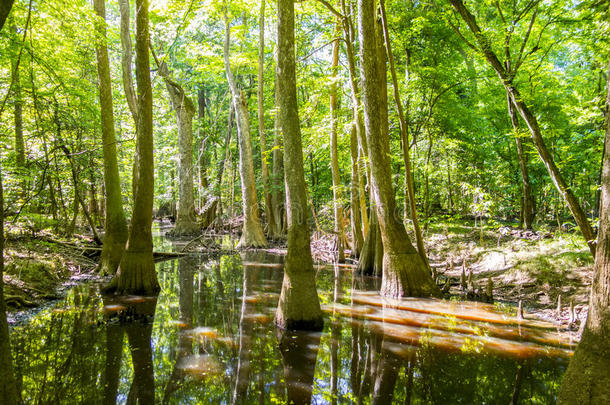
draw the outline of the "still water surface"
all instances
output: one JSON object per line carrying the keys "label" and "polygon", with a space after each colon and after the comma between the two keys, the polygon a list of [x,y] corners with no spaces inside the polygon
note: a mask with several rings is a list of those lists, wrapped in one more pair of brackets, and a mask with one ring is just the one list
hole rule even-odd
{"label": "still water surface", "polygon": [[[12,329],[12,340],[17,374],[26,403],[41,404],[155,403],[188,404],[296,403],[333,404],[370,403],[455,404],[553,404],[573,347],[552,325],[530,320],[519,322],[500,307],[486,304],[435,300],[382,300],[377,294],[377,280],[355,277],[351,267],[317,266],[318,291],[326,315],[323,333],[288,334],[275,330],[273,318],[282,282],[282,257],[263,252],[247,252],[211,259],[195,255],[156,264],[162,289],[158,298],[134,297],[119,300],[102,297],[96,284],[75,287],[62,302],[36,315],[26,324]],[[120,323],[117,315],[135,311],[148,321]]]}

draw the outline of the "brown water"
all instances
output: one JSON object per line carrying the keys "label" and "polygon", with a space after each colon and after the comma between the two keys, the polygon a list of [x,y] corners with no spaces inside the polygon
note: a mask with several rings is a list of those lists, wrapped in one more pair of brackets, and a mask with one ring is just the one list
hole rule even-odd
{"label": "brown water", "polygon": [[[318,290],[326,318],[323,333],[295,334],[280,333],[272,323],[282,281],[282,257],[259,252],[249,252],[212,259],[192,256],[157,264],[162,291],[157,300],[139,296],[113,300],[101,296],[97,285],[75,287],[61,303],[34,316],[29,323],[12,329],[13,354],[24,400],[33,404],[114,403],[154,403],[214,404],[255,403],[321,403],[507,404],[514,399],[516,403],[539,404],[554,403],[560,381],[573,351],[567,336],[541,321],[517,321],[504,307],[487,304],[423,299],[386,300],[377,296],[378,280],[356,277],[349,266],[319,266],[317,272]],[[119,322],[126,313],[140,315],[138,322]]]}

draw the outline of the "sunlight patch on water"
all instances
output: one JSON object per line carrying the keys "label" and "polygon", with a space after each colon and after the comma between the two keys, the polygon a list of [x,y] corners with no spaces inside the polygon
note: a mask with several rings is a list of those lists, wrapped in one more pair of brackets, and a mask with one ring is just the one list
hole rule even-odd
{"label": "sunlight patch on water", "polygon": [[194,337],[214,339],[218,337],[218,333],[216,329],[208,327],[198,327],[196,328],[186,332],[189,333]]}
{"label": "sunlight patch on water", "polygon": [[177,368],[183,371],[187,374],[199,380],[218,375],[224,372],[224,367],[214,356],[208,355],[199,355],[197,354],[184,357],[178,362]]}
{"label": "sunlight patch on water", "polygon": [[570,357],[573,353],[574,343],[569,334],[558,332],[553,324],[534,320],[520,320],[514,317],[496,312],[493,305],[470,302],[453,302],[444,300],[407,298],[403,299],[389,299],[380,297],[378,293],[355,291],[351,293],[353,305],[334,303],[322,306],[324,312],[351,318],[359,325],[363,320],[368,328],[387,337],[414,346],[426,344],[450,351],[489,352],[502,355],[520,358],[529,358],[537,356]]}
{"label": "sunlight patch on water", "polygon": [[102,308],[102,312],[105,314],[109,314],[119,312],[126,309],[127,307],[123,305],[117,304],[110,304],[112,305],[107,305]]}

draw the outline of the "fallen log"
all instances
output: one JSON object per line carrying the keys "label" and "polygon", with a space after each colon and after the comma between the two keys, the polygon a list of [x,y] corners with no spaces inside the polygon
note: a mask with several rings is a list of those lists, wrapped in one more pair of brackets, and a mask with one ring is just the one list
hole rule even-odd
{"label": "fallen log", "polygon": [[[154,261],[157,262],[185,256],[188,253],[180,252],[153,252]],[[90,258],[97,257],[101,255],[102,248],[92,247],[87,247],[82,249],[82,255]]]}

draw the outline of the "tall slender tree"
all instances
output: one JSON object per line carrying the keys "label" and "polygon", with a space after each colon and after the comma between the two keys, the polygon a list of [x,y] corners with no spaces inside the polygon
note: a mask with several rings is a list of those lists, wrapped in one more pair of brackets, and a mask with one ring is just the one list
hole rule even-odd
{"label": "tall slender tree", "polygon": [[607,72],[607,89],[605,111],[605,124],[604,157],[602,172],[601,205],[599,230],[595,260],[588,316],[582,337],[563,379],[559,396],[559,404],[605,404],[610,403],[610,375],[607,368],[610,363],[610,60]]}
{"label": "tall slender tree", "polygon": [[280,237],[285,237],[286,231],[285,193],[283,185],[284,181],[283,166],[283,143],[279,127],[279,116],[278,112],[279,108],[278,81],[279,83],[277,68],[274,76],[275,82],[275,92],[274,96],[275,104],[274,131],[274,143],[272,157],[272,164],[271,188],[270,192],[271,196],[271,205],[274,212],[275,223],[276,229],[273,234]]}
{"label": "tall slender tree", "polygon": [[259,33],[258,56],[258,72],[257,95],[258,130],[259,134],[261,154],[261,171],[265,204],[265,212],[267,223],[267,235],[271,238],[275,239],[281,236],[281,232],[276,224],[275,211],[272,205],[272,201],[270,189],[271,188],[268,163],[269,157],[269,152],[267,149],[267,142],[265,128],[264,91],[265,31],[265,8],[266,0],[261,0],[259,15]]}
{"label": "tall slender tree", "polygon": [[238,247],[265,247],[267,243],[260,221],[258,202],[256,191],[249,116],[246,99],[242,89],[238,88],[237,83],[231,70],[229,55],[230,41],[230,27],[228,17],[225,12],[225,35],[224,50],[223,54],[226,74],[232,96],[232,101],[237,120],[239,152],[239,170],[241,181],[242,197],[244,221],[242,232]]}
{"label": "tall slender tree", "polygon": [[507,93],[507,100],[508,110],[515,137],[518,159],[522,182],[522,199],[520,213],[520,221],[526,230],[533,228],[533,224],[535,217],[535,200],[533,196],[529,173],[528,162],[528,157],[524,147],[524,140],[521,135],[517,113],[513,102],[508,91]]}
{"label": "tall slender tree", "polygon": [[193,175],[193,121],[196,111],[194,104],[183,87],[173,79],[166,63],[157,59],[155,52],[152,53],[158,67],[159,73],[164,79],[176,116],[178,126],[179,140],[179,181],[178,204],[175,227],[172,234],[176,236],[185,235],[191,235],[198,232],[199,228],[195,214],[195,209]]}
{"label": "tall slender tree", "polygon": [[404,226],[396,215],[394,195],[391,176],[387,108],[383,106],[384,96],[379,92],[382,87],[381,73],[385,74],[385,55],[381,61],[378,49],[383,46],[381,41],[380,32],[376,27],[375,0],[358,0],[358,23],[360,40],[361,66],[365,127],[371,170],[372,204],[377,213],[383,246],[383,269],[381,291],[381,295],[394,297],[407,296],[422,296],[439,295],[440,293],[418,252],[411,243]]}
{"label": "tall slender tree", "polygon": [[[136,131],[138,130],[138,115],[139,117],[137,96],[133,80],[132,58],[133,52],[130,28],[130,0],[119,0],[120,22],[121,55],[122,77],[123,87],[127,104],[133,120]],[[139,155],[138,150],[138,144],[136,141],[136,151],[134,158],[132,169],[132,194],[135,195],[135,189],[138,179],[138,171],[137,171]]]}
{"label": "tall slender tree", "polygon": [[149,5],[148,0],[136,0],[136,74],[138,105],[137,136],[136,154],[138,163],[136,167],[134,179],[134,199],[133,210],[126,250],[123,255],[118,271],[106,290],[123,294],[137,293],[142,294],[157,294],[160,288],[158,282],[153,259],[152,226],[152,218],[154,183],[153,136],[152,103],[152,90],[150,76],[149,45]]}
{"label": "tall slender tree", "polygon": [[[25,163],[25,149],[23,129],[23,103],[21,87],[20,72],[18,60],[18,52],[14,52],[13,56],[12,71],[13,93],[14,117],[16,165],[18,170],[23,170]],[[16,40],[17,37],[17,28],[14,24],[14,18],[11,23],[11,31]]]}
{"label": "tall slender tree", "polygon": [[105,0],[94,0],[94,8],[98,18],[96,26],[99,37],[99,41],[96,46],[97,66],[98,71],[100,107],[101,116],[104,171],[104,189],[106,193],[105,204],[105,230],[104,241],[98,270],[103,274],[115,274],[118,267],[125,248],[128,235],[128,229],[123,207],[119,173],[117,159],[111,83],[109,63],[106,42]]}
{"label": "tall slender tree", "polygon": [[385,0],[380,0],[380,13],[382,18],[384,42],[392,80],[394,98],[398,114],[404,165],[405,167],[405,175],[406,197],[409,202],[409,210],[415,236],[417,249],[426,266],[429,267],[429,264],[419,223],[415,201],[415,196],[411,171],[408,125],[399,91],[398,82],[394,62],[385,7]]}
{"label": "tall slender tree", "polygon": [[305,191],[306,187],[303,168],[303,158],[301,134],[296,91],[295,45],[294,24],[294,0],[278,0],[277,6],[278,14],[277,38],[278,48],[278,92],[279,122],[280,130],[284,140],[284,159],[288,229],[287,252],[285,263],[283,283],[275,318],[275,324],[284,329],[322,330],[323,325],[322,314],[316,288],[310,244],[310,233],[307,220],[308,208]]}
{"label": "tall slender tree", "polygon": [[[342,198],[341,181],[339,168],[338,147],[337,143],[338,139],[338,91],[337,76],[339,57],[339,40],[337,37],[333,43],[331,70],[330,101],[331,126],[330,137],[331,173],[333,188],[334,224],[334,229],[338,254],[336,259],[341,263],[345,261],[344,246],[343,247],[344,234]],[[335,30],[335,35],[338,36],[340,31],[340,25],[338,21]]]}

